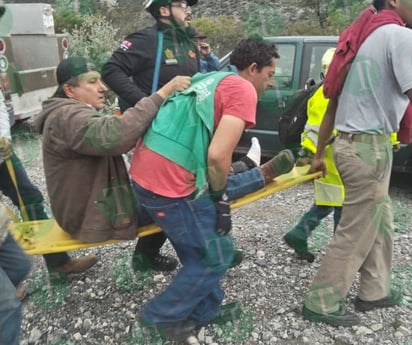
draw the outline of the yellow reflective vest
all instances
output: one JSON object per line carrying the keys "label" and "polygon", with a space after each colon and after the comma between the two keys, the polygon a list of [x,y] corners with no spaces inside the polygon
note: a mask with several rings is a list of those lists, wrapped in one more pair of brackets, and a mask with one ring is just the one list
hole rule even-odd
{"label": "yellow reflective vest", "polygon": [[[333,149],[331,145],[328,145],[325,149],[325,162],[327,171],[327,175],[314,181],[315,193],[315,201],[316,205],[325,206],[342,206],[344,198],[344,189],[342,181],[333,160]],[[307,113],[308,119],[301,137],[301,146],[315,155],[318,141],[318,136],[319,128],[328,105],[328,100],[323,95],[323,86],[320,86],[313,96],[308,100],[307,107]]]}
{"label": "yellow reflective vest", "polygon": [[[334,163],[332,146],[328,145],[325,149],[325,155],[324,155],[327,172],[327,175],[314,181],[315,193],[315,201],[316,205],[325,206],[342,206],[345,192],[343,184],[337,169]],[[315,154],[317,146],[319,128],[328,105],[328,99],[325,98],[323,94],[323,86],[320,86],[313,96],[308,100],[307,107],[307,113],[308,119],[301,137],[301,146],[313,154]],[[399,144],[396,133],[391,133],[391,142],[393,146]]]}

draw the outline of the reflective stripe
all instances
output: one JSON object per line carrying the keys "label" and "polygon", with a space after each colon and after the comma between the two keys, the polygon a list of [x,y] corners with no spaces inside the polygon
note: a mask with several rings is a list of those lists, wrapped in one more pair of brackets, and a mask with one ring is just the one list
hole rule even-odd
{"label": "reflective stripe", "polygon": [[314,131],[318,133],[320,128],[320,125],[309,125],[308,122],[305,126],[305,131]]}
{"label": "reflective stripe", "polygon": [[302,147],[313,153],[316,153],[316,151],[318,140],[318,133],[313,131],[309,131],[302,133],[301,144]]}
{"label": "reflective stripe", "polygon": [[342,185],[339,185],[327,183],[318,179],[314,181],[315,193],[315,199],[316,205],[327,206],[342,206],[344,198],[344,189]]}

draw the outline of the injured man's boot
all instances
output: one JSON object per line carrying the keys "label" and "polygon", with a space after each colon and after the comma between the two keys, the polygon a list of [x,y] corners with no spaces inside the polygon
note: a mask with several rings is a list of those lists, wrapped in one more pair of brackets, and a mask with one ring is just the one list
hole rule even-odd
{"label": "injured man's boot", "polygon": [[275,177],[285,174],[291,171],[295,164],[295,159],[293,154],[291,150],[284,150],[270,160],[260,166],[261,170],[265,180],[265,184],[272,182]]}

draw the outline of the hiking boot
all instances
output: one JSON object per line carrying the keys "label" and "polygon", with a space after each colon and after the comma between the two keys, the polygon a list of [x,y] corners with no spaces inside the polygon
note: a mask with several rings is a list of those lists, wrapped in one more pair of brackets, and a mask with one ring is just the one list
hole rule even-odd
{"label": "hiking boot", "polygon": [[303,239],[299,238],[296,237],[289,233],[288,233],[283,236],[284,243],[285,242],[290,248],[294,249],[296,254],[298,258],[302,260],[306,260],[307,262],[311,263],[315,260],[315,255],[308,250],[307,245],[307,241]]}
{"label": "hiking boot", "polygon": [[134,272],[146,272],[151,270],[158,271],[173,271],[178,266],[178,261],[174,258],[170,256],[165,256],[158,254],[154,259],[150,259],[146,256],[137,251],[133,255],[132,264]]}
{"label": "hiking boot", "polygon": [[240,250],[235,250],[234,253],[234,255],[231,263],[229,267],[230,268],[236,267],[238,265],[243,261],[243,252]]}
{"label": "hiking boot", "polygon": [[326,314],[319,314],[309,310],[304,304],[303,309],[303,318],[310,321],[318,323],[323,323],[331,325],[337,327],[341,326],[346,327],[354,326],[360,323],[360,319],[357,315],[353,313],[342,309],[336,313]]}
{"label": "hiking boot", "polygon": [[87,256],[83,256],[76,259],[71,258],[64,264],[58,267],[51,269],[55,271],[56,271],[60,273],[70,274],[71,273],[80,273],[85,271],[94,265],[98,260],[97,256],[95,255],[85,255]]}
{"label": "hiking boot", "polygon": [[291,171],[295,164],[295,159],[293,154],[291,150],[283,150],[270,160],[260,166],[261,171],[263,176],[265,180],[265,184],[272,182],[275,177],[285,174]]}
{"label": "hiking boot", "polygon": [[390,295],[381,299],[373,301],[366,301],[362,300],[358,297],[355,298],[353,304],[354,302],[355,311],[360,312],[364,312],[376,309],[383,308],[388,308],[396,306],[400,304],[403,296],[401,292],[395,290],[391,290]]}

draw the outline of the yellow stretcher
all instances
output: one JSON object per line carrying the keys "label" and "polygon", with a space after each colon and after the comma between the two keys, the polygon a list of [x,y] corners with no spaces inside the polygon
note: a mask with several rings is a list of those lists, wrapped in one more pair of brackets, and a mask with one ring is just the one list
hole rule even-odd
{"label": "yellow stretcher", "polygon": [[[31,255],[36,255],[54,253],[110,244],[120,242],[119,240],[111,240],[104,242],[90,243],[82,242],[73,238],[61,229],[54,219],[49,220],[31,221],[10,224],[10,229],[15,238],[26,252]],[[261,189],[231,202],[231,208],[234,209],[256,201],[260,199],[295,185],[312,180],[320,176],[320,172],[312,174],[306,174],[310,166],[304,167],[296,167],[289,173],[278,177],[272,182]],[[149,225],[137,228],[137,237],[147,236],[162,231],[156,224]]]}

